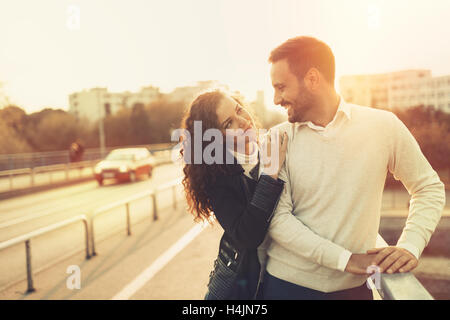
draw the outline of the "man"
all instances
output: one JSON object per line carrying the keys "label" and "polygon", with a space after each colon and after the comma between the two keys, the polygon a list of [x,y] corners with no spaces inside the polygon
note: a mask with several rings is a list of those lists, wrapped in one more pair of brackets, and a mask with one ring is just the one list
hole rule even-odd
{"label": "man", "polygon": [[[334,54],[325,43],[310,37],[297,37],[287,41],[272,51],[270,56],[272,84],[275,90],[274,103],[287,109],[289,121],[276,127],[281,131],[287,131],[289,139],[285,164],[279,175],[286,183],[268,232],[270,239],[263,291],[264,299],[372,299],[372,293],[365,284],[369,266],[377,265],[383,273],[407,272],[416,267],[421,253],[428,242],[439,220],[445,201],[444,185],[423,155],[416,141],[402,122],[391,112],[346,103],[336,92],[334,87],[335,67]],[[409,213],[405,228],[396,246],[374,249],[379,227],[381,202],[386,175],[388,170],[405,186],[411,196]]]}

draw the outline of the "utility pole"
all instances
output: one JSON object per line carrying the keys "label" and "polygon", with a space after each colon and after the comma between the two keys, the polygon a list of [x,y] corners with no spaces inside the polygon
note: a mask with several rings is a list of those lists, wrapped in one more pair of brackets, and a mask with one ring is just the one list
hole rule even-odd
{"label": "utility pole", "polygon": [[102,106],[100,99],[100,91],[101,90],[97,89],[97,100],[99,112],[99,135],[100,147],[101,157],[104,158],[105,156],[105,143],[104,124],[104,109]]}

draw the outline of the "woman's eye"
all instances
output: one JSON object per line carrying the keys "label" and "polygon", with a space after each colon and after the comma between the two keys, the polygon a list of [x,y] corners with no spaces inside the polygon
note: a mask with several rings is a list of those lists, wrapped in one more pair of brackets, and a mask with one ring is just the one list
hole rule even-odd
{"label": "woman's eye", "polygon": [[232,121],[230,121],[226,124],[225,129],[228,129],[230,126]]}
{"label": "woman's eye", "polygon": [[242,108],[240,107],[238,107],[237,112],[237,114],[240,114],[242,110]]}

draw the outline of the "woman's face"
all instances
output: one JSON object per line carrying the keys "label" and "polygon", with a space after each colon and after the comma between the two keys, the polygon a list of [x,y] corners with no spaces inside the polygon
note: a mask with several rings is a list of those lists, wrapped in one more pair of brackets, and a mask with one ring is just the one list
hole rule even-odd
{"label": "woman's face", "polygon": [[[231,138],[234,143],[234,148],[236,151],[243,152],[240,147],[245,147],[247,151],[249,142],[255,138],[255,127],[254,122],[250,114],[244,108],[241,104],[231,97],[226,94],[218,106],[216,112],[219,124],[219,128],[223,133],[227,140]],[[240,140],[244,145],[242,146],[238,146]]]}

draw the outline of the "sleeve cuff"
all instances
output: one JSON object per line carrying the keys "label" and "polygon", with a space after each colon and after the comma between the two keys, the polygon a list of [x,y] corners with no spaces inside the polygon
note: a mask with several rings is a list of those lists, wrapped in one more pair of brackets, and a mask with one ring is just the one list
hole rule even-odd
{"label": "sleeve cuff", "polygon": [[284,187],[284,181],[278,179],[276,180],[269,176],[268,175],[262,174],[259,179],[254,193],[250,203],[254,206],[271,216],[277,204],[282,191]]}
{"label": "sleeve cuff", "polygon": [[414,245],[407,243],[398,243],[397,246],[398,247],[402,248],[407,250],[417,258],[415,259],[419,259],[420,255],[420,250]]}
{"label": "sleeve cuff", "polygon": [[352,254],[350,251],[346,250],[344,250],[340,255],[339,257],[337,269],[343,272],[345,272],[346,267],[350,258]]}

